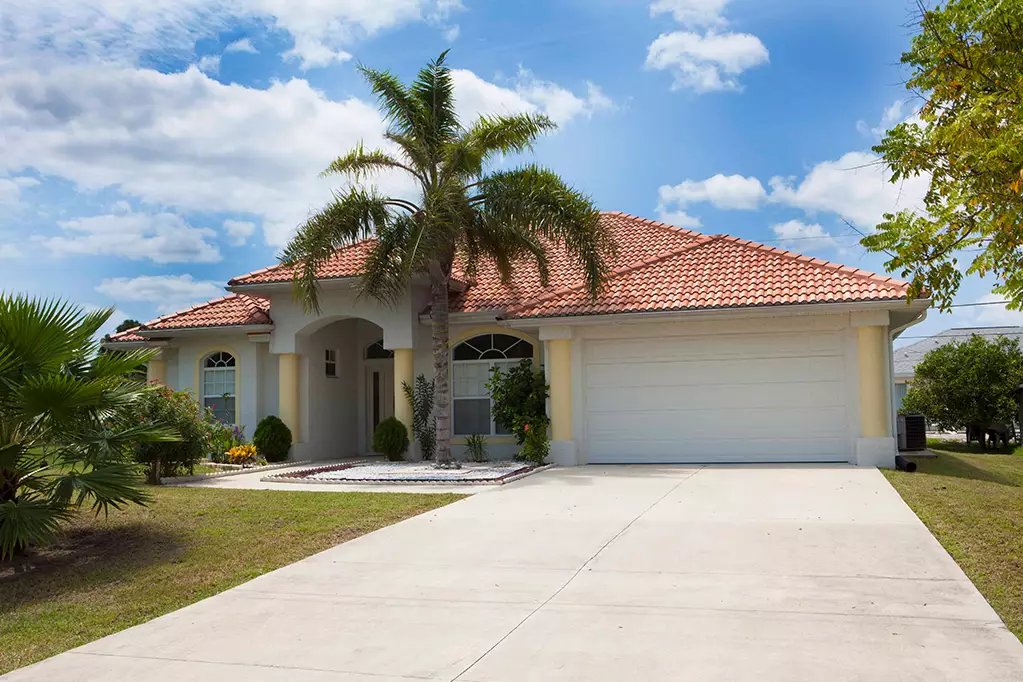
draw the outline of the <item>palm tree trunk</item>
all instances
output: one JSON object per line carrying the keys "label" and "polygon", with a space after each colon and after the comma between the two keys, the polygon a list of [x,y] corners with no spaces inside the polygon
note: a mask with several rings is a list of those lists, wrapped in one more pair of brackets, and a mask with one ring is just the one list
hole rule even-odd
{"label": "palm tree trunk", "polygon": [[449,297],[448,278],[440,273],[431,272],[431,283],[432,303],[431,307],[432,329],[432,341],[435,394],[436,442],[435,459],[438,464],[445,465],[451,461],[451,449],[450,440],[451,430],[449,368]]}

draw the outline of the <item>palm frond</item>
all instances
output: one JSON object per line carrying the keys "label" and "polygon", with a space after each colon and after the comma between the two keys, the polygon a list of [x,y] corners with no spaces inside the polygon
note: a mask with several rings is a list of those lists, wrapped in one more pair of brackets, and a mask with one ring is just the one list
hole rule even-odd
{"label": "palm frond", "polygon": [[466,132],[457,140],[448,145],[444,151],[446,172],[457,174],[463,177],[477,177],[483,172],[486,161],[495,154],[511,154],[529,151],[538,137],[557,128],[556,124],[545,115],[528,114],[497,116],[480,116]]}
{"label": "palm frond", "polygon": [[590,198],[567,185],[558,175],[549,170],[533,165],[529,165],[515,170],[493,173],[478,183],[478,204],[484,221],[528,234],[549,243],[563,245],[583,270],[589,295],[596,297],[608,279],[616,248],[611,232],[601,224],[599,212],[595,209]]}
{"label": "palm frond", "polygon": [[306,222],[279,258],[283,265],[295,267],[293,279],[296,299],[301,301],[306,310],[319,312],[317,285],[317,274],[321,266],[329,260],[337,250],[373,235],[383,228],[392,218],[386,199],[361,189],[355,188],[342,192],[337,192],[333,201]]}
{"label": "palm frond", "polygon": [[438,57],[427,64],[419,73],[409,89],[410,94],[417,100],[424,123],[418,133],[431,151],[436,153],[445,142],[453,138],[460,126],[455,110],[454,87],[450,69],[445,63],[448,51],[444,51]]}
{"label": "palm frond", "polygon": [[371,90],[377,97],[386,121],[395,130],[409,137],[417,137],[423,125],[423,115],[419,103],[397,76],[387,71],[378,71],[361,65],[358,70],[366,78]]}
{"label": "palm frond", "polygon": [[321,175],[335,174],[350,177],[357,182],[374,172],[390,169],[399,169],[421,179],[419,172],[415,169],[382,150],[376,150],[366,151],[361,142],[347,154],[334,160]]}
{"label": "palm frond", "polygon": [[25,546],[42,544],[50,540],[57,531],[61,523],[73,518],[73,514],[68,508],[56,505],[45,499],[19,499],[0,503],[0,559],[8,559]]}
{"label": "palm frond", "polygon": [[82,472],[72,471],[54,478],[50,486],[50,499],[55,503],[65,506],[82,506],[88,503],[97,513],[102,512],[106,513],[111,507],[118,509],[129,503],[145,504],[151,501],[152,497],[137,485],[141,470],[136,464],[111,464]]}

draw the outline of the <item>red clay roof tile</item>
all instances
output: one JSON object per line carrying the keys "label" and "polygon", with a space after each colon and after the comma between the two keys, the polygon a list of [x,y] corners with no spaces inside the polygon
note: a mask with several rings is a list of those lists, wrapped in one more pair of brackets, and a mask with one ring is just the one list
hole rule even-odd
{"label": "red clay roof tile", "polygon": [[269,302],[261,298],[240,294],[229,295],[195,306],[191,308],[155,319],[131,330],[110,336],[110,342],[130,342],[146,340],[136,332],[200,328],[258,325],[273,324],[269,314]]}

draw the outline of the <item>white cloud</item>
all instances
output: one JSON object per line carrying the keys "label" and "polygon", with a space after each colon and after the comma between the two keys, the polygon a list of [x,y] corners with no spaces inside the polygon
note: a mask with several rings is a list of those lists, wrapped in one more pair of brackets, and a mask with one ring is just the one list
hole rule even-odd
{"label": "white cloud", "polygon": [[297,38],[293,47],[281,56],[287,61],[298,61],[302,71],[327,66],[334,62],[345,62],[352,58],[351,54],[343,50],[335,50],[323,43],[315,40],[307,40],[303,38]]}
{"label": "white cloud", "polygon": [[135,63],[139,56],[151,50],[173,51],[183,55],[191,54],[198,38],[210,37],[240,21],[259,21],[292,35],[295,45],[289,53],[306,67],[324,63],[325,55],[347,54],[342,49],[360,39],[403,24],[419,21],[440,22],[461,8],[461,3],[448,0],[346,0],[341,2],[318,0],[148,0],[144,2],[126,2],[120,0],[4,0],[4,20],[0,24],[0,40],[8,57],[23,57],[44,52],[75,58],[108,62]]}
{"label": "white cloud", "polygon": [[0,243],[0,260],[21,258],[23,254],[17,246],[13,244],[8,244]]}
{"label": "white cloud", "polygon": [[868,138],[878,141],[882,139],[887,131],[896,125],[903,122],[920,123],[919,112],[911,107],[905,100],[899,99],[884,109],[879,123],[872,127],[863,120],[857,121],[856,127],[858,132]]}
{"label": "white cloud", "polygon": [[791,220],[784,223],[772,225],[772,230],[781,242],[784,248],[799,250],[805,250],[829,248],[839,248],[838,241],[819,224],[808,224],[798,220]]}
{"label": "white cloud", "polygon": [[745,33],[725,33],[719,34],[709,31],[704,34],[686,31],[678,31],[661,35],[650,44],[646,61],[646,68],[657,70],[671,69],[674,73],[673,89],[690,88],[699,93],[727,90],[742,90],[737,76],[748,69],[770,61],[768,50],[756,36]]}
{"label": "white cloud", "polygon": [[105,279],[96,287],[96,291],[112,298],[119,304],[126,302],[154,304],[160,314],[165,314],[184,309],[224,295],[222,285],[212,281],[195,281],[190,274],[181,275],[141,276],[133,278],[115,278]]}
{"label": "white cloud", "polygon": [[724,24],[723,10],[730,0],[657,0],[650,5],[651,16],[667,13],[671,13],[676,22],[684,26],[710,26]]}
{"label": "white cloud", "polygon": [[743,89],[737,77],[744,71],[769,62],[769,51],[756,35],[721,30],[728,23],[723,12],[729,0],[657,0],[650,5],[651,16],[668,13],[686,30],[663,33],[649,45],[645,65],[647,69],[672,71],[674,75],[673,90],[689,88],[699,93],[718,91],[739,91]]}
{"label": "white cloud", "polygon": [[907,209],[920,211],[929,183],[929,176],[912,177],[894,185],[889,181],[891,176],[877,156],[866,152],[850,152],[835,160],[819,163],[798,183],[792,178],[773,177],[769,183],[772,189],[769,200],[799,208],[812,215],[821,212],[835,213],[865,231],[873,230],[882,219],[884,213]]}
{"label": "white cloud", "polygon": [[198,60],[197,65],[199,70],[208,75],[214,75],[219,72],[221,57],[218,55],[205,55]]}
{"label": "white cloud", "polygon": [[587,83],[586,95],[580,96],[554,82],[538,79],[530,70],[520,69],[512,87],[504,87],[484,80],[470,70],[452,70],[458,112],[463,122],[468,123],[481,114],[509,114],[527,112],[542,112],[561,125],[577,117],[590,117],[596,112],[613,108],[613,102],[594,83]]}
{"label": "white cloud", "polygon": [[252,42],[250,38],[242,38],[227,45],[224,49],[225,53],[245,52],[248,53],[259,53]]}
{"label": "white cloud", "polygon": [[[1023,326],[1023,311],[1011,310],[1004,305],[984,305],[973,308],[974,312],[972,323],[977,326]],[[977,302],[988,303],[1006,301],[1003,296],[991,292],[980,297]]]}
{"label": "white cloud", "polygon": [[456,41],[460,35],[460,25],[456,24],[451,26],[444,30],[444,38],[448,43],[452,43]]}
{"label": "white cloud", "polygon": [[657,209],[658,215],[658,219],[662,222],[682,228],[699,228],[702,224],[699,218],[689,215],[681,210],[669,211],[663,206]]}
{"label": "white cloud", "polygon": [[242,221],[231,219],[225,219],[223,225],[233,245],[238,246],[244,245],[248,239],[254,234],[256,227],[255,223],[248,221]]}
{"label": "white cloud", "polygon": [[659,199],[662,205],[676,204],[681,207],[701,202],[709,202],[722,209],[754,210],[766,199],[766,191],[758,179],[739,175],[726,176],[719,174],[702,181],[687,180],[675,186],[666,185],[659,188]]}
{"label": "white cloud", "polygon": [[152,214],[107,214],[58,222],[64,231],[64,235],[47,237],[39,236],[34,238],[56,255],[115,255],[137,260],[147,259],[157,263],[201,262],[217,262],[222,259],[217,245],[207,242],[216,234],[212,229],[191,227],[180,215],[168,213]]}
{"label": "white cloud", "polygon": [[13,205],[19,203],[23,189],[40,184],[39,180],[31,177],[22,176],[20,177],[0,177],[0,205]]}

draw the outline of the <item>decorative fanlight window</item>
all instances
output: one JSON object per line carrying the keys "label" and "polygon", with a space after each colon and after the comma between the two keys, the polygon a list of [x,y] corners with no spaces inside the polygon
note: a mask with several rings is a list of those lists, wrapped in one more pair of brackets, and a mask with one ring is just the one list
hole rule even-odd
{"label": "decorative fanlight window", "polygon": [[452,352],[452,399],[453,431],[454,435],[499,435],[512,433],[509,429],[493,422],[491,414],[490,394],[486,386],[490,378],[490,370],[494,367],[512,367],[524,360],[531,360],[534,355],[534,347],[529,341],[506,334],[485,334],[473,337],[456,345]]}
{"label": "decorative fanlight window", "polygon": [[203,407],[209,409],[217,419],[227,424],[235,424],[236,416],[236,361],[233,355],[227,352],[220,351],[209,354],[203,361],[202,400]]}

